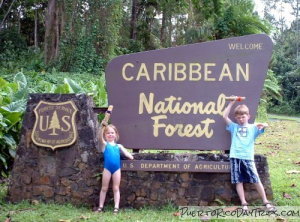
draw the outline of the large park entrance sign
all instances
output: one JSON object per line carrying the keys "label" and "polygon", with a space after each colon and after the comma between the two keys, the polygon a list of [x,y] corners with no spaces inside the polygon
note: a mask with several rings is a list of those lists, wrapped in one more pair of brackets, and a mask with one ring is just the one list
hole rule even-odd
{"label": "large park entrance sign", "polygon": [[254,121],[272,50],[272,43],[269,37],[263,34],[257,34],[209,42],[133,54],[118,57],[112,60],[107,67],[106,74],[109,103],[115,106],[112,120],[119,128],[121,136],[121,143],[130,148],[157,149],[167,149],[222,150],[229,149],[230,137],[225,131],[225,123],[221,117],[226,105],[225,96],[237,95],[247,97],[245,103],[249,107],[252,121]]}
{"label": "large park entrance sign", "polygon": [[[133,54],[116,58],[108,66],[106,72],[109,104],[114,105],[112,121],[120,130],[121,141],[127,148],[144,149],[176,149],[223,150],[228,149],[230,136],[226,132],[222,114],[226,105],[225,96],[235,95],[247,97],[245,103],[250,107],[253,122],[271,53],[272,41],[265,35],[252,35],[241,37]],[[51,202],[96,205],[99,201],[99,183],[98,176],[103,165],[103,155],[99,155],[99,125],[97,115],[98,111],[104,112],[106,108],[95,107],[91,97],[84,94],[30,94],[23,122],[20,140],[16,153],[8,191],[8,199],[12,202],[18,202],[25,199]],[[162,152],[158,153],[139,153],[134,156],[135,160],[124,160],[122,169],[121,204],[138,208],[148,205],[161,206],[170,202],[178,206],[192,206],[215,205],[217,199],[224,203],[238,203],[239,197],[232,191],[228,155],[210,153],[200,154]],[[266,189],[268,199],[272,199],[272,191],[270,183],[266,158],[262,156],[255,156],[255,161],[262,182]],[[258,192],[253,192],[251,187],[244,187],[249,202],[259,199]]]}

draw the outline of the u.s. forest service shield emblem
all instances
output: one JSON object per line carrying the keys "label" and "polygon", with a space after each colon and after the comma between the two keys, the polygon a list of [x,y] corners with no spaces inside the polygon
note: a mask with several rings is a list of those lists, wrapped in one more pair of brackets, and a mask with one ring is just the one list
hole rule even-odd
{"label": "u.s. forest service shield emblem", "polygon": [[76,141],[77,137],[77,131],[75,121],[75,116],[78,110],[73,101],[70,101],[55,103],[40,101],[34,110],[36,118],[33,131],[31,136],[33,141],[36,145],[45,147],[49,147],[53,150],[57,148],[62,147],[68,146],[72,144]]}

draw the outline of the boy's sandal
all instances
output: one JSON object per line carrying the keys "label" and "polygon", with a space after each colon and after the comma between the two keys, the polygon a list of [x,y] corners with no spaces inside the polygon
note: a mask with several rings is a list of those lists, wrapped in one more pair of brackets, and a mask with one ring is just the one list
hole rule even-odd
{"label": "boy's sandal", "polygon": [[114,214],[118,214],[119,212],[119,208],[114,208],[113,212]]}
{"label": "boy's sandal", "polygon": [[265,205],[265,206],[268,211],[276,211],[276,208],[269,202],[267,202],[263,204]]}
{"label": "boy's sandal", "polygon": [[244,211],[248,211],[248,206],[249,204],[247,202],[242,204],[242,208]]}
{"label": "boy's sandal", "polygon": [[104,212],[104,211],[103,207],[98,207],[100,208],[97,208],[95,212],[100,213]]}

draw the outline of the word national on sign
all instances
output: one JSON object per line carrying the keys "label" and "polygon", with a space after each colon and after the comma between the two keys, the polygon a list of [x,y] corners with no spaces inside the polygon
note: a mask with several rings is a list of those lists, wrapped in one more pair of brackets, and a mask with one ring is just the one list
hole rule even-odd
{"label": "word national on sign", "polygon": [[218,98],[217,102],[210,101],[205,104],[202,102],[189,102],[187,101],[183,102],[181,97],[175,98],[177,97],[172,96],[165,98],[164,101],[158,101],[154,103],[154,93],[150,93],[148,97],[143,93],[140,94],[139,109],[139,113],[140,115],[144,114],[144,109],[149,114],[155,113],[156,114],[162,114],[160,115],[153,116],[150,118],[154,121],[153,126],[153,135],[158,138],[159,134],[159,129],[162,128],[166,136],[171,137],[177,132],[178,136],[183,137],[200,137],[204,135],[207,139],[213,136],[213,131],[209,125],[215,123],[215,119],[207,118],[194,126],[191,124],[183,125],[185,124],[174,124],[176,125],[161,123],[162,120],[167,120],[168,116],[163,114],[202,114],[211,114],[218,115],[222,116],[225,106],[225,94],[220,94]]}

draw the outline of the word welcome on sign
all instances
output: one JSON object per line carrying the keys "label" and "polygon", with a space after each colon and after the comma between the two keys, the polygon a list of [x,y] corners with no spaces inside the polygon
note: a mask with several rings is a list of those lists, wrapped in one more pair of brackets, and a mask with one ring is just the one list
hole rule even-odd
{"label": "word welcome on sign", "polygon": [[127,147],[138,149],[179,149],[202,150],[227,150],[230,146],[230,136],[225,130],[225,123],[222,117],[226,104],[225,97],[233,95],[243,96],[247,98],[245,102],[249,109],[252,118],[249,122],[254,122],[257,108],[272,51],[272,42],[268,36],[263,34],[258,34],[221,40],[138,53],[117,57],[108,64],[106,71],[106,75],[109,103],[115,106],[111,121],[118,127],[121,137],[119,141]]}

